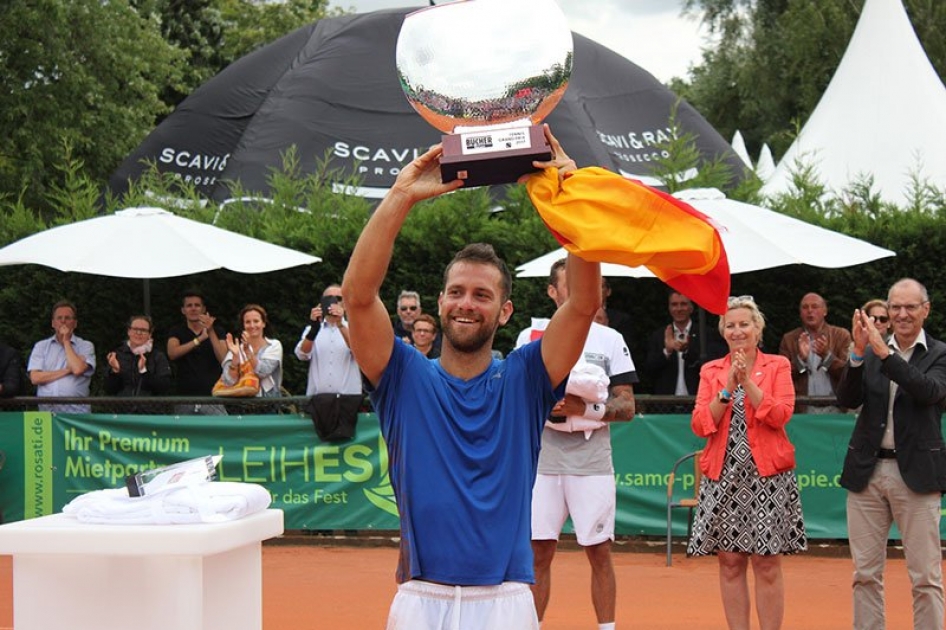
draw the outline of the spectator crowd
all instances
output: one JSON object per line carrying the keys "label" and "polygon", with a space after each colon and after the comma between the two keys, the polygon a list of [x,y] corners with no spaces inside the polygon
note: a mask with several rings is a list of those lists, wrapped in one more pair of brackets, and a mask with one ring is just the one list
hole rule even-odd
{"label": "spectator crowd", "polygon": [[[667,323],[643,335],[643,360],[636,364],[626,337],[635,334],[632,318],[609,302],[612,287],[600,277],[600,297],[583,347],[565,385],[540,393],[543,400],[555,400],[542,427],[534,484],[519,489],[532,495],[528,522],[535,582],[528,599],[540,622],[552,598],[551,567],[563,525],[568,517],[591,566],[591,598],[600,629],[613,629],[617,586],[611,559],[616,503],[609,423],[632,421],[642,381],[650,394],[681,398],[671,412],[692,414],[693,433],[707,440],[700,463],[704,475],[687,554],[717,556],[722,603],[729,628],[748,627],[751,601],[763,628],[779,628],[785,603],[779,557],[807,550],[802,504],[794,471],[796,457],[784,428],[795,412],[857,414],[840,481],[847,490],[847,516],[854,570],[853,584],[854,628],[884,627],[884,551],[893,524],[901,531],[914,595],[915,627],[942,627],[944,611],[939,532],[940,505],[946,471],[940,421],[946,399],[946,347],[923,329],[931,304],[924,285],[908,278],[892,284],[885,299],[872,299],[854,312],[850,327],[828,324],[829,306],[825,297],[809,291],[799,298],[797,327],[782,334],[776,353],[763,349],[764,315],[751,296],[731,297],[717,328],[698,325],[692,300],[674,290],[667,295]],[[175,396],[200,400],[173,405],[175,414],[226,415],[225,405],[207,401],[216,386],[236,384],[243,367],[250,366],[259,379],[258,398],[277,398],[288,393],[283,385],[284,353],[263,305],[247,303],[237,315],[238,330],[226,331],[197,290],[181,295],[181,322],[167,330],[165,343],[157,341],[151,316],[134,313],[126,319],[123,342],[101,354],[79,334],[79,307],[68,300],[55,303],[50,310],[50,335],[35,342],[24,365],[19,352],[0,342],[0,397],[28,396],[32,385],[44,411],[87,413],[91,407],[74,399],[89,397],[92,378],[99,371],[105,395],[127,397]],[[467,347],[490,366],[483,375],[502,368],[504,354],[458,333],[478,318],[454,313],[463,300],[446,288],[435,315],[424,311],[418,291],[401,290],[391,312],[358,306],[352,332],[343,283],[325,285],[318,302],[310,307],[292,354],[308,365],[304,395],[353,398],[355,410],[368,393],[380,414],[421,386],[406,375],[414,372],[433,390],[417,394],[420,400],[440,390],[439,379],[451,377],[423,366],[440,364],[445,347],[444,334],[453,334],[448,365],[455,367],[458,350]],[[547,290],[560,319],[574,317],[564,259],[552,265]],[[517,336],[517,355],[555,329],[555,319],[536,318]],[[383,325],[397,352],[388,356],[372,343]],[[426,587],[402,586],[399,597],[441,597]],[[406,439],[390,420],[381,420],[388,443]],[[458,254],[459,278],[472,264],[461,256],[496,256],[489,250]],[[797,396],[828,401],[820,405],[795,405]],[[397,388],[386,380],[387,371],[404,372]],[[436,525],[414,533],[422,539],[442,530]],[[370,370],[370,379],[356,360],[359,349]],[[538,353],[531,352],[529,371],[541,364]],[[747,577],[750,566],[755,576],[753,599]],[[404,470],[403,484],[415,483]],[[419,583],[404,574],[405,585]]]}
{"label": "spectator crowd", "polygon": [[[124,397],[144,396],[209,397],[217,380],[230,381],[243,356],[257,369],[263,369],[261,396],[312,395],[323,392],[354,394],[362,385],[347,348],[348,325],[338,283],[325,288],[320,302],[310,308],[293,353],[299,361],[308,363],[305,381],[293,392],[284,385],[283,343],[275,336],[263,305],[247,305],[252,314],[247,322],[243,310],[233,318],[239,323],[231,334],[208,309],[203,292],[188,289],[180,298],[182,320],[159,335],[149,314],[133,314],[126,320],[125,341],[97,356],[92,343],[75,332],[79,325],[78,305],[65,299],[51,307],[51,336],[38,341],[29,352],[9,346],[0,339],[0,396],[85,397],[94,393]],[[635,332],[632,316],[609,303],[612,288],[606,278],[602,278],[602,304],[594,321],[619,332],[638,363],[636,393],[691,398],[657,408],[662,412],[689,412],[698,388],[701,365],[727,354],[723,337],[710,325],[700,326],[692,300],[672,290],[666,298],[667,324],[651,331]],[[828,302],[815,292],[801,296],[798,327],[783,334],[778,352],[790,360],[796,395],[833,398],[852,339],[848,329],[828,323]],[[431,359],[439,357],[442,338],[438,313],[425,312],[419,292],[407,288],[399,292],[390,317],[396,337]],[[890,327],[885,300],[873,299],[863,307],[886,335]],[[199,403],[174,406],[174,413],[214,415],[223,412],[223,405]],[[843,408],[825,403],[796,410],[811,413],[837,412]],[[59,405],[57,411],[88,412],[88,404]],[[316,350],[324,345],[325,362]],[[500,359],[504,353],[494,348],[493,355]],[[334,298],[335,305],[324,303],[327,297]],[[93,376],[102,384],[93,388]]]}
{"label": "spectator crowd", "polygon": [[[609,424],[634,420],[640,376],[627,339],[635,334],[632,317],[616,308],[599,264],[572,254],[552,265],[546,289],[555,309],[550,318],[535,317],[506,357],[494,347],[496,332],[513,317],[512,273],[489,243],[465,245],[445,267],[436,316],[424,312],[418,291],[401,290],[392,315],[380,297],[398,234],[415,204],[459,189],[463,181],[443,182],[439,166],[442,148],[437,145],[406,165],[361,232],[341,283],[325,286],[293,349],[297,360],[309,363],[306,384],[316,430],[322,439],[351,438],[346,419],[368,393],[388,450],[388,474],[398,507],[401,551],[396,573],[398,586],[386,627],[431,630],[458,628],[538,630],[552,601],[551,569],[562,529],[569,517],[590,565],[590,593],[598,630],[615,630],[618,589],[611,556],[617,506]],[[752,295],[729,296],[715,332],[693,322],[694,303],[678,290],[667,295],[668,321],[647,335],[642,367],[654,394],[692,400],[691,430],[706,442],[697,460],[702,476],[687,554],[716,557],[724,619],[731,630],[749,630],[753,603],[760,630],[781,629],[786,604],[780,557],[808,550],[794,447],[785,428],[798,410],[795,397],[824,398],[832,404],[803,411],[856,414],[839,482],[847,491],[846,514],[854,571],[852,581],[853,626],[858,630],[886,627],[884,576],[887,540],[894,524],[901,533],[913,598],[913,628],[943,630],[944,600],[940,530],[942,493],[946,490],[946,450],[941,427],[946,398],[946,345],[925,331],[932,304],[925,286],[906,277],[853,312],[849,327],[828,324],[828,300],[810,291],[799,299],[799,326],[782,334],[777,353],[766,352],[762,342],[766,319]],[[23,370],[17,352],[0,343],[0,396],[24,394],[27,379],[42,400],[41,411],[88,413],[91,377],[100,369],[106,394],[133,397],[175,394],[200,401],[177,405],[178,414],[226,414],[224,405],[204,403],[219,388],[237,387],[252,372],[255,396],[266,399],[283,397],[284,352],[265,307],[251,302],[238,311],[236,332],[221,327],[199,291],[182,295],[182,322],[170,329],[165,346],[155,342],[153,321],[146,313],[129,316],[123,342],[99,358],[92,343],[78,335],[79,309],[70,301],[56,302],[50,312],[51,334],[35,343]],[[546,125],[551,159],[532,163],[549,180],[552,202],[580,172]]]}

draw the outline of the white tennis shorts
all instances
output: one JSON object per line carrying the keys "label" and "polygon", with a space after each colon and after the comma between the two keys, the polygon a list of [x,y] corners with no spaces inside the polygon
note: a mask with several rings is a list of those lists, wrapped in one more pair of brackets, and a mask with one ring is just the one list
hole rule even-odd
{"label": "white tennis shorts", "polygon": [[400,584],[390,610],[386,630],[539,630],[538,621],[530,588],[526,583],[508,582],[494,586],[450,586],[415,580]]}
{"label": "white tennis shorts", "polygon": [[590,546],[614,539],[616,500],[616,488],[614,475],[577,476],[573,475],[550,475],[538,474],[534,485],[532,504],[532,540],[557,540],[567,517],[571,516],[578,544],[582,546]]}

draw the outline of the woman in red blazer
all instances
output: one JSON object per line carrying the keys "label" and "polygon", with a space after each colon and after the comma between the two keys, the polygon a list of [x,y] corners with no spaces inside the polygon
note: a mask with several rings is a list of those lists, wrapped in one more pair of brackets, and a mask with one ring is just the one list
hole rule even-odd
{"label": "woman in red blazer", "polygon": [[780,629],[785,605],[780,555],[808,549],[796,477],[794,449],[784,430],[795,408],[790,362],[782,356],[762,353],[758,348],[764,326],[764,317],[751,297],[729,298],[728,308],[718,327],[730,350],[726,357],[704,364],[691,424],[694,434],[707,439],[700,462],[703,477],[688,555],[718,555],[722,599],[729,628],[749,630],[750,624],[750,603],[747,574],[750,559],[755,577],[756,609],[761,630]]}

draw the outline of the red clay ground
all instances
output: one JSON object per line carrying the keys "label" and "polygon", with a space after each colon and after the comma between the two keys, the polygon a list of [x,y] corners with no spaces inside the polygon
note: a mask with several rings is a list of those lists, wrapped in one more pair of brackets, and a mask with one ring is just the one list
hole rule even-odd
{"label": "red clay ground", "polygon": [[[263,613],[265,630],[383,630],[388,607],[395,590],[393,575],[397,551],[392,548],[367,548],[265,545],[263,551]],[[678,554],[668,569],[663,553],[620,553],[614,554],[618,583],[618,627],[624,629],[657,630],[726,629],[718,594],[715,558],[688,559]],[[840,630],[851,627],[850,598],[851,560],[802,555],[783,559],[786,587],[785,630]],[[581,630],[595,627],[589,592],[589,569],[582,551],[559,551],[553,566],[552,598],[542,630]],[[887,583],[888,629],[897,630],[911,627],[910,590],[903,559],[888,561]],[[12,564],[10,556],[0,556],[0,630],[12,629]]]}

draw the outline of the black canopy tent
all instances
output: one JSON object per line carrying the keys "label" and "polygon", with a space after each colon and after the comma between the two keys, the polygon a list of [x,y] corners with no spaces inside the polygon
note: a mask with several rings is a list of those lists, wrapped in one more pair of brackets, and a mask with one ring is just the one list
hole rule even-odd
{"label": "black canopy tent", "polygon": [[[244,189],[266,197],[268,175],[282,164],[282,154],[295,144],[302,172],[311,172],[327,155],[331,168],[345,176],[359,174],[361,186],[357,193],[367,197],[380,197],[391,186],[401,166],[440,140],[440,132],[427,124],[409,105],[399,84],[395,66],[395,44],[404,15],[415,9],[397,9],[325,19],[312,23],[236,61],[189,96],[124,161],[109,180],[112,192],[121,193],[154,162],[160,172],[171,172],[196,185],[198,192],[219,202],[231,198],[228,182],[239,181]],[[671,112],[676,108],[676,122],[682,130],[694,135],[699,152],[709,159],[723,157],[738,177],[744,168],[730,146],[697,112],[639,66],[585,37],[575,34],[573,76],[563,99],[547,120],[578,166],[598,165],[646,182],[659,149],[654,146],[669,137]]]}

